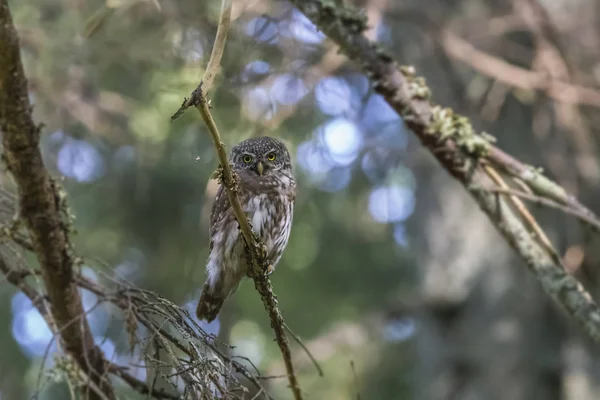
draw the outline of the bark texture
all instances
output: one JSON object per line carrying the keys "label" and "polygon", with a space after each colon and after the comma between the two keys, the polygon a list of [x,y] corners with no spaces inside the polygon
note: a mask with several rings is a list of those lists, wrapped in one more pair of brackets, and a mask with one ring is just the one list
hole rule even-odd
{"label": "bark texture", "polygon": [[62,193],[45,168],[39,147],[40,127],[33,122],[32,107],[29,101],[28,86],[21,61],[19,41],[6,0],[0,0],[0,128],[2,132],[3,158],[18,187],[20,221],[26,226],[41,268],[43,280],[51,306],[52,319],[61,333],[61,343],[65,350],[75,361],[86,376],[83,380],[87,397],[94,399],[114,398],[114,392],[105,373],[105,361],[100,349],[96,346],[85,316],[80,296],[73,279],[75,260],[69,239],[69,226],[65,216],[66,207]]}

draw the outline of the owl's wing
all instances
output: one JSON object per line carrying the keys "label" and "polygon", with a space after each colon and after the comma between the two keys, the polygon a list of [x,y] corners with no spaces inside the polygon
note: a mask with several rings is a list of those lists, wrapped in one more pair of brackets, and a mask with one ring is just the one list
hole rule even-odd
{"label": "owl's wing", "polygon": [[213,245],[213,236],[217,227],[218,222],[225,217],[226,212],[230,209],[230,205],[227,194],[223,186],[224,185],[220,185],[214,202],[213,203],[211,211],[210,226],[210,233],[209,231],[210,238],[209,251],[212,251]]}

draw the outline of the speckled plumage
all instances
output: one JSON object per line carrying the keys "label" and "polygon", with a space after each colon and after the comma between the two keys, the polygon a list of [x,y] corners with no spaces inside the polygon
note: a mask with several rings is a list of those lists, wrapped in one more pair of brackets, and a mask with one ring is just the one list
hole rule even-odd
{"label": "speckled plumage", "polygon": [[[239,188],[238,195],[242,206],[255,232],[267,248],[267,260],[274,269],[279,261],[288,242],[292,224],[296,187],[292,171],[289,153],[284,144],[278,140],[270,137],[260,137],[245,140],[233,148],[230,155],[230,161],[239,178]],[[225,299],[235,291],[248,270],[248,263],[238,223],[233,214],[225,189],[221,186],[218,191],[211,212],[210,243],[210,252],[206,268],[208,276],[196,312],[199,319],[204,319],[210,322],[215,319]]]}

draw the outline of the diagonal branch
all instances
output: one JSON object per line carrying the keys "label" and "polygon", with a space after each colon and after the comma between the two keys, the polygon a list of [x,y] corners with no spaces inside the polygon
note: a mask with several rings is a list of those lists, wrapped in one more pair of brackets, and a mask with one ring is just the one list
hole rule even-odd
{"label": "diagonal branch", "polygon": [[484,160],[509,175],[517,176],[537,194],[573,208],[596,220],[595,216],[557,184],[548,179],[539,171],[520,162],[492,145],[489,135],[480,135],[475,132],[467,118],[434,104],[430,97],[430,91],[423,78],[417,77],[412,67],[400,67],[389,54],[377,45],[369,41],[363,34],[367,24],[366,18],[357,11],[337,5],[328,0],[291,0],[319,29],[340,46],[341,51],[360,66],[372,83],[375,91],[383,96],[386,101],[402,117],[406,124],[447,171],[462,184],[507,242],[527,264],[546,292],[570,314],[587,332],[595,341],[600,341],[600,310],[584,287],[573,277],[567,274],[561,262],[551,255],[535,237],[524,222],[506,200],[506,196],[493,191],[495,187],[480,166]]}
{"label": "diagonal branch", "polygon": [[225,147],[210,111],[211,106],[206,98],[205,93],[210,89],[220,63],[224,48],[230,21],[231,5],[231,0],[223,0],[217,33],[213,49],[204,78],[192,94],[190,98],[185,100],[179,110],[172,116],[171,121],[177,118],[188,108],[195,105],[206,125],[213,141],[220,164],[220,179],[226,190],[234,215],[237,220],[251,260],[250,273],[256,289],[259,293],[264,306],[268,313],[272,328],[283,358],[290,386],[294,396],[295,400],[302,400],[302,393],[294,369],[289,342],[285,332],[285,322],[277,304],[277,299],[275,295],[269,278],[265,273],[268,267],[263,254],[263,246],[254,233],[247,219],[237,195],[237,178],[230,165]]}
{"label": "diagonal branch", "polygon": [[225,148],[215,123],[210,112],[209,105],[202,91],[202,82],[192,95],[192,103],[196,106],[208,128],[214,143],[221,166],[222,183],[225,187],[233,211],[238,222],[252,262],[251,271],[255,286],[261,297],[263,304],[269,315],[271,326],[275,333],[276,339],[281,351],[291,388],[296,400],[301,400],[302,396],[293,365],[289,342],[285,333],[285,322],[277,304],[277,299],[275,295],[269,278],[265,273],[268,267],[262,252],[262,246],[253,231],[247,219],[237,195],[236,177],[230,165]]}
{"label": "diagonal branch", "polygon": [[[42,276],[50,303],[51,314],[61,333],[62,344],[67,353],[73,358],[84,373],[91,378],[92,383],[101,393],[90,390],[89,394],[92,399],[115,398],[113,388],[106,376],[105,361],[102,353],[96,345],[83,312],[82,302],[76,287],[72,282],[74,262],[69,237],[69,228],[62,214],[65,206],[59,189],[45,169],[39,147],[40,127],[33,122],[28,90],[20,56],[19,40],[6,0],[0,0],[0,89],[0,127],[2,131],[3,157],[18,186],[20,216],[30,235],[42,272]],[[72,325],[71,320],[80,320]]]}

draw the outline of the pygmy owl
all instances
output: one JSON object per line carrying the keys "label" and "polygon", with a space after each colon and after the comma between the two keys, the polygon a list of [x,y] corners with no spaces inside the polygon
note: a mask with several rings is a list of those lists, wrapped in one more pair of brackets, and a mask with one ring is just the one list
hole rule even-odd
{"label": "pygmy owl", "polygon": [[[239,178],[238,197],[255,233],[266,246],[267,261],[271,273],[279,261],[288,242],[292,223],[296,189],[289,152],[282,142],[270,137],[259,137],[245,140],[233,148],[230,155],[230,161]],[[215,319],[226,298],[234,292],[250,267],[247,258],[244,241],[224,187],[220,185],[211,211],[209,256],[206,268],[208,276],[196,311],[197,317],[209,322]]]}

